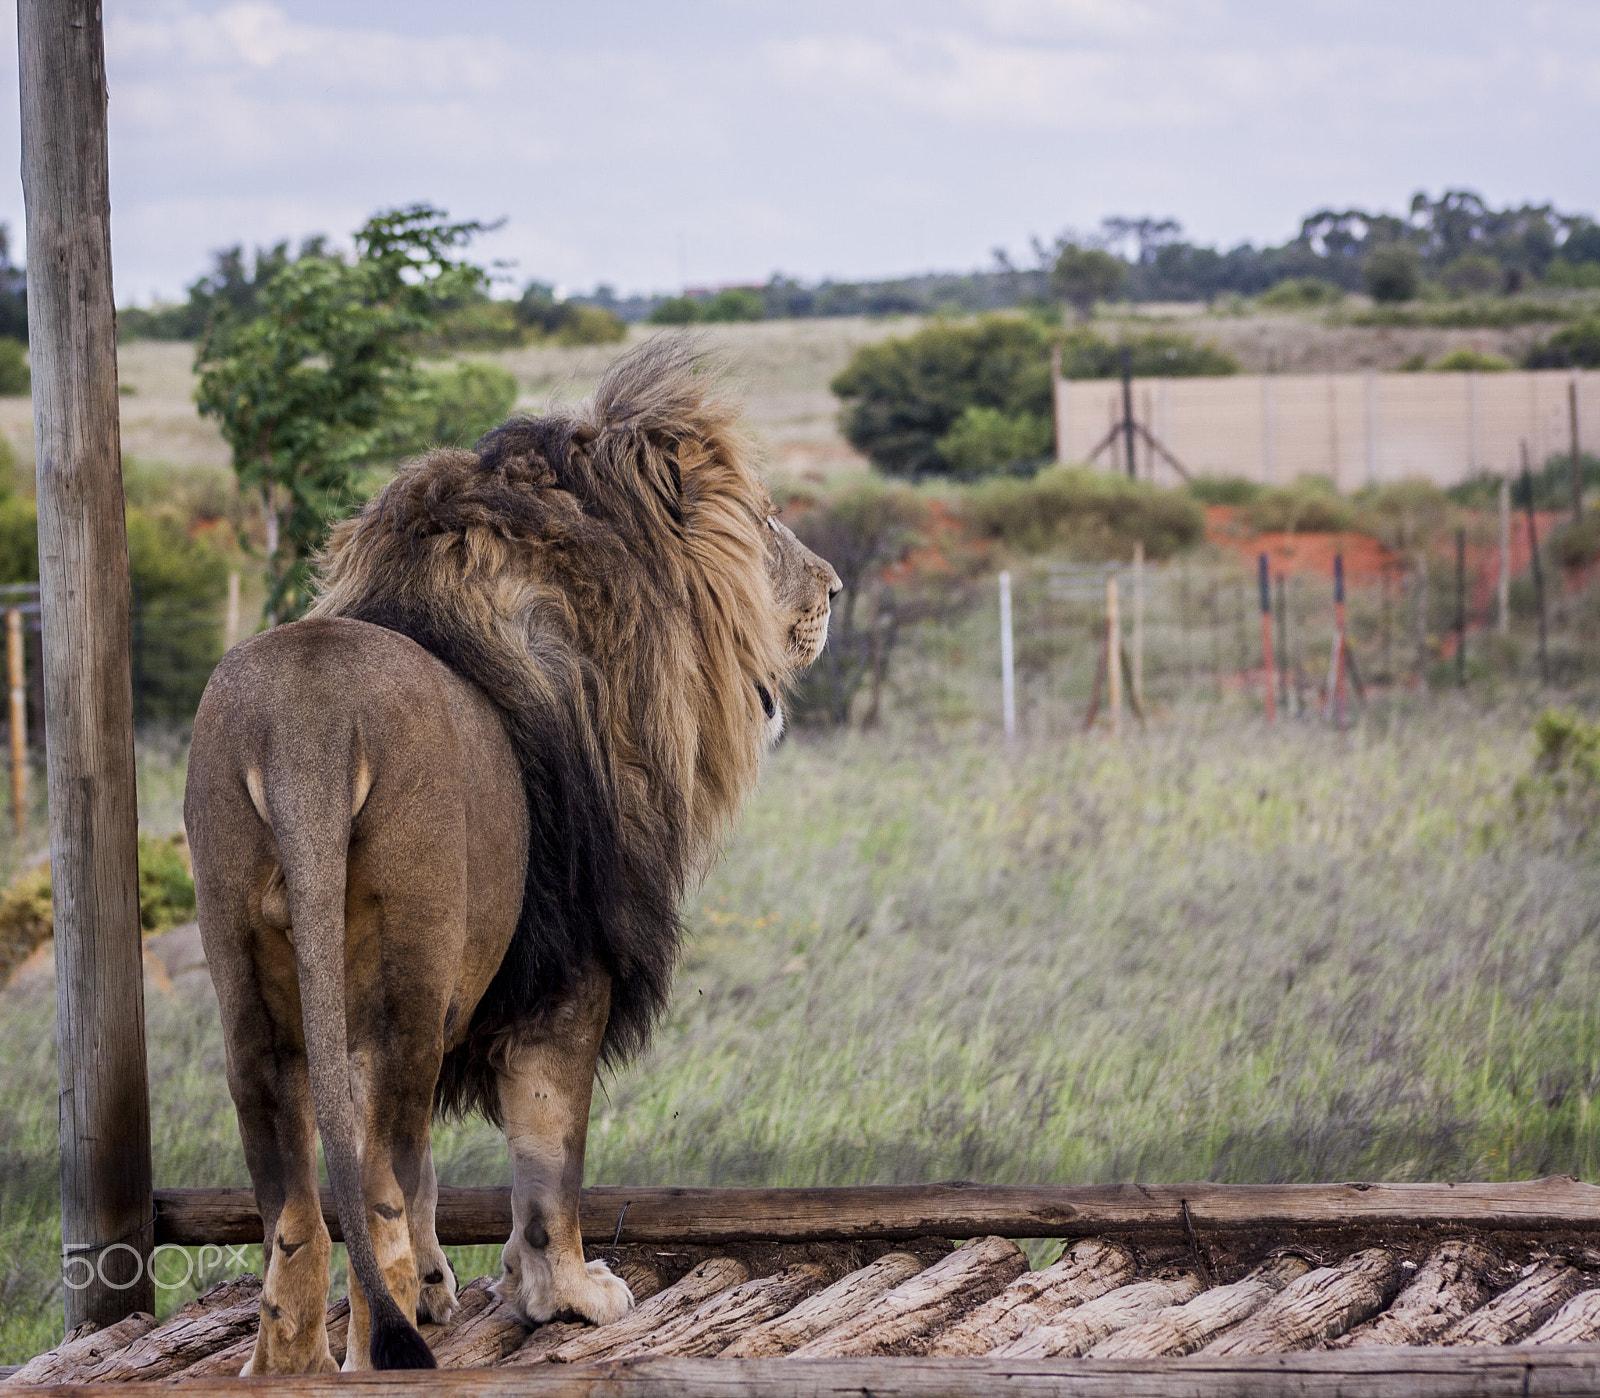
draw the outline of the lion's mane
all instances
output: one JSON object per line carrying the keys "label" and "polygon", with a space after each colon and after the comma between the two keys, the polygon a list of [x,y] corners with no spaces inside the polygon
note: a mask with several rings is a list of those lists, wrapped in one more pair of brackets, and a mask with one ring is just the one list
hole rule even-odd
{"label": "lion's mane", "polygon": [[499,709],[520,762],[531,822],[523,908],[510,948],[476,1011],[467,1040],[447,1056],[438,1092],[441,1109],[496,1111],[489,1063],[518,1025],[538,1016],[597,959],[614,979],[604,1056],[614,1062],[641,1048],[666,1004],[681,935],[678,906],[688,880],[703,868],[757,773],[762,748],[763,698],[789,671],[766,564],[765,520],[771,505],[736,426],[737,414],[687,339],[663,336],[622,358],[606,373],[588,404],[568,414],[512,418],[466,451],[439,449],[406,466],[360,513],[336,528],[321,565],[321,593],[311,615],[352,617],[402,632],[480,688]]}

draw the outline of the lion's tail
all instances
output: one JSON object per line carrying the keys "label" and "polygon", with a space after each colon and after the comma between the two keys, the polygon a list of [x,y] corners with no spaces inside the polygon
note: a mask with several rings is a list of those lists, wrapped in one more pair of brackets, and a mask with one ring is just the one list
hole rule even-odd
{"label": "lion's tail", "polygon": [[351,819],[349,797],[339,783],[272,783],[269,778],[264,794],[267,813],[278,847],[290,909],[312,1095],[331,1186],[352,1272],[360,1283],[370,1312],[370,1360],[375,1369],[436,1368],[435,1358],[414,1325],[394,1301],[377,1262],[368,1223],[356,1145],[358,1133],[350,1084],[346,1021],[344,900]]}

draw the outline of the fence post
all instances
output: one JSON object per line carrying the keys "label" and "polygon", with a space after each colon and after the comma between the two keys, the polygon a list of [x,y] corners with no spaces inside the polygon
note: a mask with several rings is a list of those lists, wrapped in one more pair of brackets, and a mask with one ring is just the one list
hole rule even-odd
{"label": "fence post", "polygon": [[1051,383],[1055,457],[1057,464],[1065,464],[1068,458],[1068,425],[1064,386],[1061,371],[1062,357],[1060,343],[1054,343],[1051,348]]}
{"label": "fence post", "polygon": [[1277,621],[1278,627],[1278,654],[1280,697],[1286,712],[1291,712],[1289,705],[1289,657],[1287,636],[1286,576],[1281,572],[1276,580]]}
{"label": "fence post", "polygon": [[1510,532],[1510,479],[1507,474],[1500,478],[1499,493],[1499,560],[1497,584],[1497,629],[1501,635],[1509,635]]}
{"label": "fence post", "polygon": [[1142,714],[1144,699],[1143,683],[1144,651],[1144,547],[1142,541],[1134,544],[1133,569],[1134,603],[1132,673],[1132,696],[1134,707]]}
{"label": "fence post", "polygon": [[1578,398],[1578,384],[1575,375],[1568,383],[1570,441],[1571,445],[1570,472],[1573,517],[1575,522],[1582,519],[1582,488]]}
{"label": "fence post", "polygon": [[1133,414],[1131,352],[1129,347],[1124,343],[1121,354],[1123,417],[1122,425],[1125,439],[1127,476],[1131,481],[1137,475],[1135,422]]}
{"label": "fence post", "polygon": [[1005,737],[1008,744],[1014,740],[1016,728],[1015,705],[1011,578],[1009,571],[999,573],[999,593],[1003,718]]}
{"label": "fence post", "polygon": [[224,636],[224,651],[231,650],[240,640],[240,574],[236,571],[230,571],[228,575]]}
{"label": "fence post", "polygon": [[1258,583],[1263,661],[1263,677],[1266,719],[1269,724],[1274,723],[1276,716],[1276,677],[1273,651],[1271,589],[1268,555],[1264,551],[1258,557]]}
{"label": "fence post", "polygon": [[1342,552],[1334,555],[1333,567],[1334,577],[1335,627],[1333,642],[1329,702],[1335,723],[1340,728],[1344,728],[1346,715],[1346,662],[1345,653],[1346,631],[1345,584]]}
{"label": "fence post", "polygon": [[1525,494],[1529,541],[1538,615],[1538,653],[1542,685],[1549,685],[1549,668],[1547,644],[1547,624],[1543,575],[1539,549],[1534,494],[1526,440],[1521,442],[1522,478]]}
{"label": "fence post", "polygon": [[1466,574],[1465,558],[1466,542],[1465,528],[1458,528],[1456,532],[1456,666],[1458,686],[1465,686]]}
{"label": "fence post", "polygon": [[27,717],[23,617],[21,608],[13,607],[7,610],[7,662],[8,676],[12,810],[15,837],[20,847],[26,833],[27,817]]}
{"label": "fence post", "polygon": [[1122,686],[1120,661],[1121,647],[1118,586],[1115,571],[1108,573],[1106,588],[1106,661],[1108,680],[1108,704],[1112,735],[1115,740],[1120,737],[1121,691]]}
{"label": "fence post", "polygon": [[64,1295],[67,1327],[109,1324],[134,1311],[153,1311],[156,1291],[149,1273],[154,1217],[137,873],[135,775],[130,674],[130,593],[121,474],[115,324],[109,234],[105,61],[100,0],[21,0],[17,8],[22,166],[28,254],[28,305],[36,462],[48,780],[55,932]]}

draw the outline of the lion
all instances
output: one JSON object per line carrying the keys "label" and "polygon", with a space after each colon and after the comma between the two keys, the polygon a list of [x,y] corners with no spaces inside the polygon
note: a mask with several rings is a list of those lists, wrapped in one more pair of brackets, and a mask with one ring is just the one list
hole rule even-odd
{"label": "lion", "polygon": [[503,1129],[513,1161],[512,1222],[498,1295],[532,1323],[569,1310],[604,1325],[632,1306],[629,1288],[600,1261],[585,1263],[578,1208],[595,1068],[635,1054],[664,1010],[680,943],[679,897],[706,868],[782,726],[785,686],[821,652],[839,577],[777,520],[731,406],[686,340],[656,339],[615,363],[580,410],[508,420],[468,450],[439,449],[408,465],[330,539],[311,613],[230,650],[207,685],[194,725],[185,802],[201,931],[222,1011],[229,1081],[265,1235],[260,1330],[246,1374],[333,1370],[325,1324],[331,1242],[317,1199],[319,1134],[352,1273],[346,1368],[433,1367],[414,1320],[447,1320],[456,1286],[435,1234],[437,1188],[428,1133],[434,1112],[480,1111]]}

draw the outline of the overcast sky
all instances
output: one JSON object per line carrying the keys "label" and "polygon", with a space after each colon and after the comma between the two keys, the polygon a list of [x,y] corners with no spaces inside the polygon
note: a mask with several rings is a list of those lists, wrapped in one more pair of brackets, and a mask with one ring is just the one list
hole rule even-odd
{"label": "overcast sky", "polygon": [[[628,291],[765,279],[771,272],[852,278],[984,266],[997,246],[1026,261],[1030,237],[1095,226],[1107,214],[1175,216],[1203,242],[1281,241],[1322,204],[1401,209],[1416,188],[1474,187],[1494,202],[1532,200],[1592,212],[1600,202],[1600,0],[684,0],[234,0],[106,0],[117,299],[177,297],[219,247],[327,232],[342,239],[375,209],[426,198],[460,215],[507,221],[479,252],[516,263],[511,275],[584,290],[603,280]],[[0,141],[18,151],[14,36],[5,47]],[[20,183],[0,179],[0,217],[22,228]]]}

